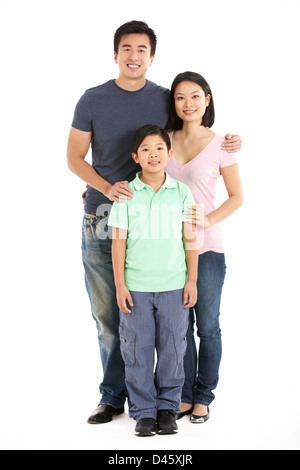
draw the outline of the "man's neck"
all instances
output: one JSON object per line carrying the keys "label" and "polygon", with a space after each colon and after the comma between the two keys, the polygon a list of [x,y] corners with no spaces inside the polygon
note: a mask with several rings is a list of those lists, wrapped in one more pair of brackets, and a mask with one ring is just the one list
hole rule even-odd
{"label": "man's neck", "polygon": [[120,77],[114,81],[121,88],[127,91],[137,91],[141,89],[145,86],[146,82],[146,80],[144,76],[139,79],[132,80],[121,77]]}

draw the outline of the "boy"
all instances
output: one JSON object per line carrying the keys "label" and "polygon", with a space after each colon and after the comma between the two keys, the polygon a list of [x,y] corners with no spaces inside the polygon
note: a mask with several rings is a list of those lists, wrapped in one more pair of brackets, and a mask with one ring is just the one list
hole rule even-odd
{"label": "boy", "polygon": [[[177,432],[176,416],[179,411],[181,392],[184,381],[183,359],[185,355],[189,308],[195,305],[197,298],[196,282],[198,257],[196,232],[192,225],[185,222],[184,213],[190,205],[194,205],[193,198],[187,186],[169,177],[164,170],[172,155],[171,145],[168,134],[162,128],[152,125],[147,125],[140,128],[134,136],[132,146],[132,158],[143,169],[128,186],[133,192],[133,198],[123,197],[113,205],[107,224],[113,228],[112,256],[118,305],[120,309],[120,333],[121,351],[125,364],[126,383],[130,401],[129,415],[137,421],[135,433],[139,436],[151,436],[155,434],[172,434]],[[155,348],[157,353],[157,365],[155,375],[153,374]]]}

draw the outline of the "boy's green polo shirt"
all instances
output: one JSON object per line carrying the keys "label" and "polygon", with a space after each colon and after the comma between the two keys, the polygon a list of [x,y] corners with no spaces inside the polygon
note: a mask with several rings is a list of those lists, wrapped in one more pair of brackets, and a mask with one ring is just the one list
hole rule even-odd
{"label": "boy's green polo shirt", "polygon": [[184,214],[188,207],[195,204],[192,194],[186,185],[173,179],[166,174],[166,181],[157,193],[149,186],[143,183],[139,178],[140,172],[128,186],[135,192],[133,198],[123,202],[114,202],[109,217],[108,226],[117,227],[128,231],[127,240],[125,268],[125,283],[129,290],[141,292],[161,292],[184,288],[187,280],[187,271],[186,260],[182,236],[182,223],[185,219]]}

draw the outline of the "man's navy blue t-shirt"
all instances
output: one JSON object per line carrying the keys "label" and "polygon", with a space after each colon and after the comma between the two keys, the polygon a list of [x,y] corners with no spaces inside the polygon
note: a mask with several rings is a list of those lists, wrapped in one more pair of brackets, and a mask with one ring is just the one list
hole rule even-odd
{"label": "man's navy blue t-shirt", "polygon": [[[127,91],[119,87],[113,79],[101,85],[87,90],[80,99],[75,110],[72,126],[82,131],[93,133],[91,142],[93,167],[99,175],[112,184],[122,180],[132,181],[135,177],[140,168],[132,159],[131,143],[133,135],[138,128],[147,124],[156,124],[164,129],[168,123],[168,112],[169,90],[159,86],[148,80],[143,88],[134,92]],[[86,195],[84,208],[86,212],[99,213],[98,207],[102,204],[113,204],[102,193],[89,186]]]}

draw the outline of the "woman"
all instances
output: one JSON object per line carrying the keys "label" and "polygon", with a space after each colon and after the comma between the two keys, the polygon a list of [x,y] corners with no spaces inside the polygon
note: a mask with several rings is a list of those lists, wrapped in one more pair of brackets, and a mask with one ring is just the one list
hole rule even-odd
{"label": "woman", "polygon": [[[190,420],[194,423],[204,423],[209,417],[209,407],[214,398],[213,390],[217,387],[222,349],[221,333],[219,322],[219,310],[226,269],[220,222],[230,215],[242,205],[243,197],[236,154],[224,152],[221,148],[224,137],[218,135],[210,130],[214,122],[214,106],[212,94],[209,85],[201,75],[191,72],[185,72],[177,76],[172,84],[170,102],[170,112],[172,123],[172,131],[170,137],[174,154],[167,167],[167,172],[172,177],[189,185],[197,206],[190,209],[189,216],[197,224],[199,244],[198,301],[194,308],[190,310],[190,322],[187,338],[187,351],[185,359],[185,373],[186,377],[182,395],[181,412],[178,419],[186,415],[191,415]],[[229,198],[216,210],[214,204],[216,185],[220,175],[222,175]],[[195,320],[200,343],[198,354],[193,332]]]}

